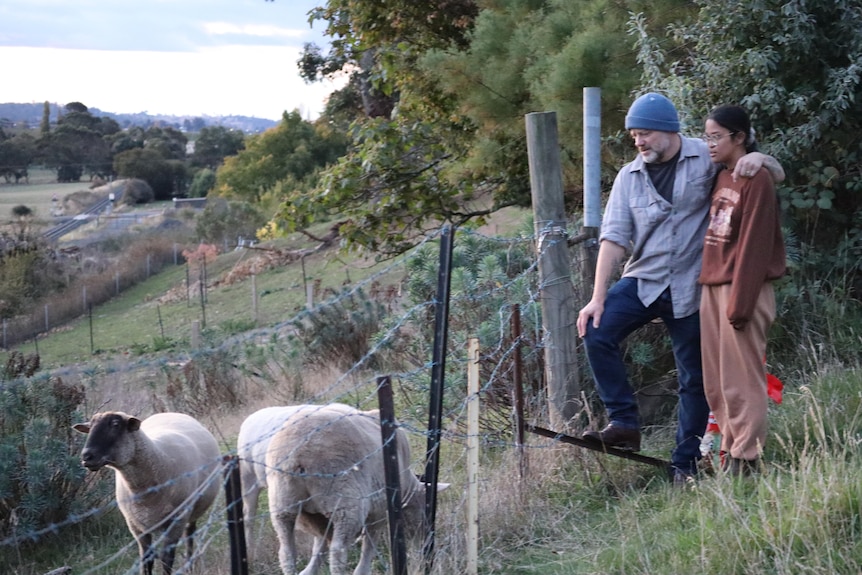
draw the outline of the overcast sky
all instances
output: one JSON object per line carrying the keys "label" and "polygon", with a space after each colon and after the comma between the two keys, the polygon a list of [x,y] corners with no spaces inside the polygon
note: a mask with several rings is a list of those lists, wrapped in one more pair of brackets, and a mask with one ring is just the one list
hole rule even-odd
{"label": "overcast sky", "polygon": [[279,120],[284,111],[299,110],[303,118],[314,119],[321,113],[326,95],[335,87],[331,84],[306,85],[297,73],[296,62],[306,41],[324,46],[323,23],[308,24],[307,12],[325,0],[83,0],[1,0],[0,5],[0,103],[52,102],[62,105],[75,101],[107,112],[188,115],[242,115]]}

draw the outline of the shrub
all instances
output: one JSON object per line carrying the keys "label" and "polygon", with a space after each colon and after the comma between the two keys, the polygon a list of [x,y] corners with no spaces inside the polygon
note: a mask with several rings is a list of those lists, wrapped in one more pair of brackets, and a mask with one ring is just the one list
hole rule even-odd
{"label": "shrub", "polygon": [[167,382],[166,393],[170,410],[185,412],[197,417],[216,412],[222,409],[236,408],[244,403],[245,394],[237,370],[225,352],[210,350],[185,363],[177,372],[170,367],[167,372]]}
{"label": "shrub", "polygon": [[[509,404],[512,385],[507,373],[511,373],[511,348],[499,345],[501,334],[510,334],[510,323],[514,304],[519,304],[522,321],[524,384],[538,391],[543,377],[543,358],[537,342],[540,308],[533,295],[537,288],[532,242],[524,240],[503,241],[468,233],[459,233],[453,249],[450,297],[449,330],[449,351],[462,357],[467,338],[478,337],[482,353],[480,369],[482,381],[492,381],[494,388],[484,390],[483,397],[487,404]],[[431,358],[438,277],[438,245],[427,244],[415,252],[407,262],[408,278],[406,286],[409,299],[415,304],[424,304],[425,310],[417,325],[419,335],[415,343],[422,349],[420,357]],[[455,378],[463,378],[463,373],[452,373]],[[506,335],[504,340],[511,343],[512,335]],[[453,369],[460,370],[456,363]]]}
{"label": "shrub", "polygon": [[36,377],[39,356],[27,357],[12,351],[3,374],[6,383],[0,384],[0,448],[0,537],[16,537],[22,540],[32,539],[35,532],[65,519],[71,514],[87,509],[106,496],[106,492],[85,490],[86,470],[79,464],[80,438],[71,429],[71,425],[83,417],[78,410],[85,400],[84,387],[67,383],[58,377]]}
{"label": "shrub", "polygon": [[116,154],[114,161],[114,170],[121,177],[142,179],[146,181],[152,189],[156,199],[164,200],[170,199],[173,194],[183,191],[183,179],[185,175],[182,169],[178,167],[177,163],[163,158],[158,152],[150,149],[133,149]]}
{"label": "shrub", "polygon": [[49,249],[40,242],[34,242],[19,244],[12,241],[10,250],[6,252],[0,251],[0,318],[11,318],[30,309],[38,299],[62,288],[65,282],[62,267]]}
{"label": "shrub", "polygon": [[154,201],[155,195],[150,185],[146,181],[139,179],[133,178],[128,180],[123,189],[121,202],[127,205],[145,204]]}
{"label": "shrub", "polygon": [[227,201],[218,198],[208,200],[207,205],[197,222],[196,231],[201,241],[220,243],[228,239],[234,239],[239,236],[250,238],[256,237],[257,230],[263,226],[266,220],[262,213],[253,205],[247,202]]}
{"label": "shrub", "polygon": [[293,322],[297,338],[305,350],[305,361],[310,364],[319,365],[336,365],[340,367],[347,368],[364,360],[369,361],[366,357],[370,351],[372,338],[380,329],[387,314],[386,306],[380,302],[370,299],[361,289],[355,292],[339,294],[330,301],[317,307],[305,316]]}
{"label": "shrub", "polygon": [[193,178],[188,193],[189,197],[194,198],[201,198],[206,197],[210,190],[214,189],[216,182],[216,173],[207,167],[198,171]]}

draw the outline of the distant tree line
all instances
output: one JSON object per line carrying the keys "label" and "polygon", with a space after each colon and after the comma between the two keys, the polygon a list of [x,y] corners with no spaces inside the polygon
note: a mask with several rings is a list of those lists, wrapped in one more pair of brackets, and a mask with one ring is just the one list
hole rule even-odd
{"label": "distant tree line", "polygon": [[[76,182],[85,177],[92,181],[97,178],[108,181],[117,177],[141,179],[149,183],[157,200],[186,196],[197,172],[204,169],[216,170],[225,158],[243,149],[246,134],[220,126],[201,127],[192,152],[186,153],[189,140],[185,133],[173,127],[154,125],[147,127],[134,126],[123,130],[113,118],[92,115],[86,106],[76,101],[63,107],[64,112],[53,124],[50,120],[50,105],[45,102],[43,118],[38,131],[0,127],[0,175],[8,182],[20,182],[28,177],[28,172],[32,165],[45,166],[56,171],[58,182]],[[208,191],[197,188],[196,193],[203,196]]]}
{"label": "distant tree line", "polygon": [[[125,113],[107,112],[93,106],[88,106],[90,113],[96,116],[108,117],[117,121],[121,128],[126,129],[135,126],[146,128],[155,125],[172,127],[190,133],[200,132],[204,127],[220,126],[245,133],[260,133],[275,126],[278,122],[274,120],[240,115],[216,116],[199,116],[156,114],[147,112]],[[0,103],[0,127],[27,130],[38,127],[43,117],[43,103]],[[55,123],[58,118],[62,117],[64,105],[50,102],[50,122]]]}

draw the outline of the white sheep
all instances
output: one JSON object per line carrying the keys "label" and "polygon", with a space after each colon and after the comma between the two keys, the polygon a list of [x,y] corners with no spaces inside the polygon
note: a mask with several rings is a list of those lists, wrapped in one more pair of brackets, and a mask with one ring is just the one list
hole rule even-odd
{"label": "white sheep", "polygon": [[[266,456],[271,439],[288,419],[304,409],[314,407],[309,405],[292,405],[290,406],[274,406],[263,408],[246,417],[240,428],[237,440],[237,448],[240,470],[240,480],[242,488],[243,512],[248,550],[249,562],[253,560],[257,543],[255,533],[260,492],[267,486],[266,469]],[[329,404],[328,409],[342,409],[346,413],[358,411],[352,407],[342,404]],[[323,552],[324,539],[314,538],[314,556]]]}
{"label": "white sheep", "polygon": [[156,554],[153,536],[163,532],[161,559],[164,575],[171,574],[177,542],[184,534],[188,561],[193,557],[193,537],[197,521],[213,503],[221,487],[220,475],[221,459],[219,447],[213,435],[191,416],[179,413],[159,413],[142,420],[125,413],[114,411],[94,414],[89,423],[74,424],[73,429],[88,435],[81,457],[84,466],[93,473],[106,466],[115,470],[115,489],[118,506],[139,547],[142,575],[151,575]]}
{"label": "white sheep", "polygon": [[[295,526],[318,537],[312,559],[300,575],[313,575],[318,571],[327,542],[329,547],[330,575],[347,575],[347,558],[349,546],[362,534],[362,551],[354,575],[369,575],[376,545],[386,531],[388,513],[383,463],[381,430],[378,411],[345,413],[343,409],[317,406],[304,406],[288,419],[272,439],[266,456],[267,478],[271,519],[280,543],[279,561],[285,575],[294,575],[296,571]],[[418,534],[424,522],[425,487],[410,470],[410,450],[406,433],[399,427],[396,431],[403,520],[408,534]]]}

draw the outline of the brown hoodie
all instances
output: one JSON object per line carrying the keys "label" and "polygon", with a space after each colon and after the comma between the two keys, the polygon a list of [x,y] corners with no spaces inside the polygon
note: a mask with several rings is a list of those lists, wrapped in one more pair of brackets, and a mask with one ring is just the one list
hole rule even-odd
{"label": "brown hoodie", "polygon": [[763,283],[780,278],[786,272],[786,254],[780,225],[779,206],[772,178],[766,169],[762,169],[752,178],[741,178],[734,184],[729,170],[725,169],[718,173],[712,197],[709,215],[709,224],[704,242],[703,261],[699,282],[704,285],[715,285],[732,284],[731,299],[727,312],[727,319],[731,321],[750,319]]}

